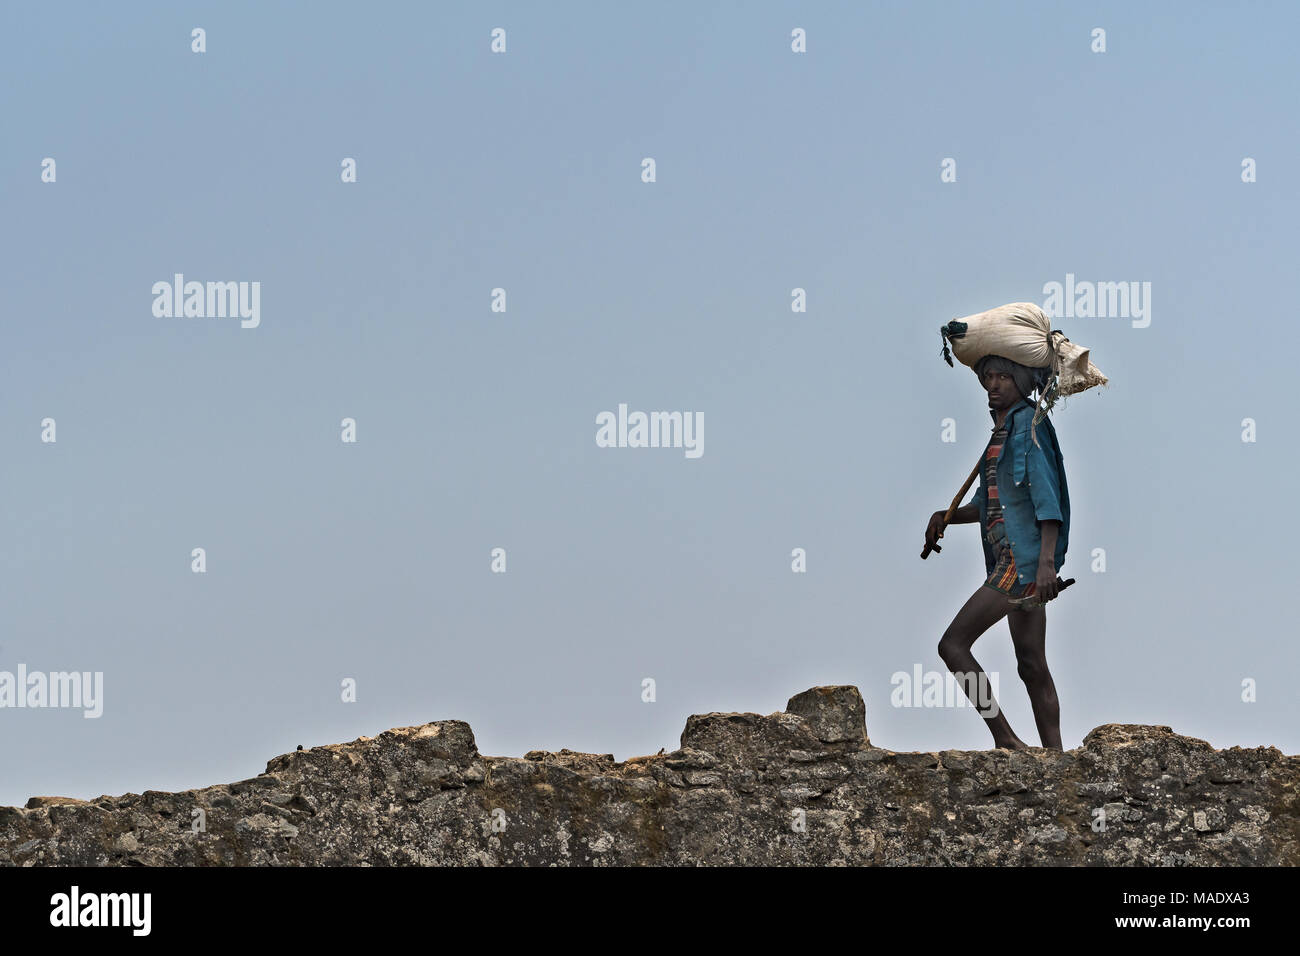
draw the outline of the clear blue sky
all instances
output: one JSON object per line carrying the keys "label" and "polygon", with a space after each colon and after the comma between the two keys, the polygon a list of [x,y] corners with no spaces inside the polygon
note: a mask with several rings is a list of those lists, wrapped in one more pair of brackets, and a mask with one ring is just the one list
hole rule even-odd
{"label": "clear blue sky", "polygon": [[[986,749],[992,740],[972,710],[891,708],[893,672],[942,668],[935,645],[985,571],[975,525],[951,529],[942,554],[919,560],[927,517],[950,501],[989,437],[987,406],[973,372],[941,361],[940,324],[1010,301],[1040,301],[1048,281],[1150,281],[1151,325],[1111,317],[1057,322],[1113,381],[1055,413],[1074,509],[1065,574],[1079,582],[1049,608],[1048,643],[1067,749],[1104,722],[1160,723],[1215,744],[1300,749],[1291,511],[1298,460],[1290,381],[1298,200],[1294,4],[656,4],[127,4],[7,5],[0,15],[0,254],[5,264],[0,432],[5,450],[0,518],[0,669],[103,671],[105,712],[0,709],[0,802],[198,787],[256,775],[275,754],[436,719],[468,720],[484,754],[570,748],[627,757],[675,748],[687,714],[716,710],[772,712],[810,685],[851,682],[863,690],[872,741],[895,750]],[[261,321],[155,318],[151,286],[179,271],[194,280],[261,282]],[[703,412],[705,451],[597,448],[595,416],[618,408]],[[975,645],[1018,735],[1038,742],[1004,622]],[[340,183],[342,158],[357,159],[358,183]],[[357,444],[339,441],[342,418],[357,419]],[[808,573],[790,572],[794,547],[808,550]],[[507,573],[489,571],[494,547],[508,550]],[[43,418],[57,420],[57,444],[39,441]],[[189,51],[194,26],[207,30],[207,53]],[[507,53],[489,52],[494,27],[507,30]],[[793,288],[807,289],[808,312],[790,312]],[[1257,160],[1258,183],[1241,182],[1242,158]],[[807,30],[807,54],[790,52],[793,28]],[[207,549],[207,573],[190,572],[194,547]],[[943,158],[957,160],[957,182],[939,182]],[[357,680],[358,701],[340,702],[340,681]],[[40,182],[43,158],[57,160],[57,183]],[[656,159],[657,183],[641,182],[642,158]],[[1242,680],[1258,681],[1258,702],[1241,702]],[[1091,52],[1093,27],[1107,30],[1107,52]],[[507,289],[507,313],[489,310],[496,287]],[[1241,441],[1242,419],[1257,421],[1258,441]]]}

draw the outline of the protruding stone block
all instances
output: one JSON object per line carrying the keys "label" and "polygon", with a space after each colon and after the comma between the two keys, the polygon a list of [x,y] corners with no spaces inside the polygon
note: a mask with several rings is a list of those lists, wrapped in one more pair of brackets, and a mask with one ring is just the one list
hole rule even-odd
{"label": "protruding stone block", "polygon": [[853,685],[817,686],[792,697],[787,704],[785,712],[804,717],[819,740],[828,743],[853,742],[868,746],[869,742],[865,721],[865,704],[858,689]]}

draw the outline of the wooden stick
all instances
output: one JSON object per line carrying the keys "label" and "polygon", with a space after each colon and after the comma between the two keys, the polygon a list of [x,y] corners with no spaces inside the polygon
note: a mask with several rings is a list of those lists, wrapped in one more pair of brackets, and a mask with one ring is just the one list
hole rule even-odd
{"label": "wooden stick", "polygon": [[[978,475],[980,467],[984,462],[984,455],[982,451],[980,460],[967,478],[954,498],[944,517],[941,532],[947,525],[953,514],[961,505],[961,501]],[[938,545],[937,542],[932,546],[927,542],[919,557],[926,560],[931,550],[941,552],[942,548]]]}

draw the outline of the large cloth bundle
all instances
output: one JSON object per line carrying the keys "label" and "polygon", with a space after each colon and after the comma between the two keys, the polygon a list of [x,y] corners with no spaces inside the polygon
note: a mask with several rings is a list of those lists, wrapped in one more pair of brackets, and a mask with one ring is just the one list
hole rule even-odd
{"label": "large cloth bundle", "polygon": [[949,350],[965,365],[972,368],[985,355],[998,355],[1031,368],[1051,368],[1052,382],[1048,389],[1052,398],[1070,395],[1097,385],[1105,385],[1109,380],[1089,361],[1090,350],[1070,341],[1061,330],[1052,330],[1050,317],[1034,303],[1010,304],[952,321],[941,327],[944,359],[952,366]]}
{"label": "large cloth bundle", "polygon": [[948,347],[964,365],[973,368],[986,355],[998,355],[1033,369],[1050,369],[1050,375],[1040,397],[1042,402],[1032,421],[1036,425],[1055,404],[1056,400],[1094,386],[1107,384],[1108,380],[1090,361],[1088,349],[1070,341],[1060,330],[1052,330],[1050,317],[1034,303],[1021,302],[1009,304],[947,323],[940,329],[943,342],[943,358],[953,366]]}

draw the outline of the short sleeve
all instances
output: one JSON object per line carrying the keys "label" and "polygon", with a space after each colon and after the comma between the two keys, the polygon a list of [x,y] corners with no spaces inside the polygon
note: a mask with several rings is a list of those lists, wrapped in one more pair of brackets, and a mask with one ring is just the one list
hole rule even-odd
{"label": "short sleeve", "polygon": [[1040,444],[1036,445],[1031,441],[1027,442],[1026,458],[1030,497],[1034,508],[1035,518],[1039,521],[1051,520],[1064,521],[1060,501],[1060,479],[1058,473],[1054,443],[1050,440],[1043,442],[1044,433],[1040,431]]}

